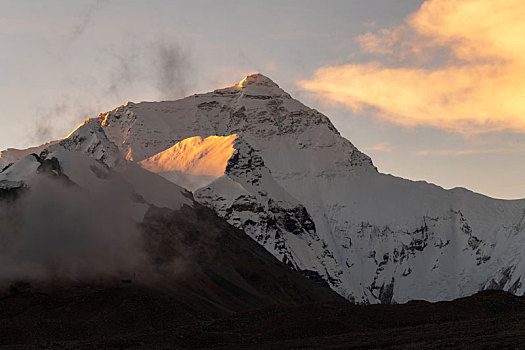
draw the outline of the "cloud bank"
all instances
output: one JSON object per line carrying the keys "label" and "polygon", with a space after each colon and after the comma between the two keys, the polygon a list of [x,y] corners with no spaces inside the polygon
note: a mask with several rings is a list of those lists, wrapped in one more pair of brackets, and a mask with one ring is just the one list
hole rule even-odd
{"label": "cloud bank", "polygon": [[364,107],[372,107],[378,111],[378,117],[406,126],[430,126],[466,134],[507,130],[525,133],[525,42],[522,37],[525,32],[525,2],[518,0],[499,2],[487,0],[429,0],[422,4],[419,10],[406,18],[403,24],[395,28],[369,32],[357,38],[363,50],[378,57],[375,61],[364,63],[322,67],[316,71],[313,79],[298,82],[299,86],[314,93],[323,101],[340,103],[356,111]]}
{"label": "cloud bank", "polygon": [[133,208],[133,203],[125,184],[116,181],[90,186],[89,190],[85,190],[75,185],[66,185],[56,179],[42,176],[16,202],[0,200],[0,286],[4,283],[19,279],[37,280],[50,279],[85,279],[112,276],[127,278],[140,268],[148,267],[146,255],[142,248],[141,233],[136,225],[130,218]]}

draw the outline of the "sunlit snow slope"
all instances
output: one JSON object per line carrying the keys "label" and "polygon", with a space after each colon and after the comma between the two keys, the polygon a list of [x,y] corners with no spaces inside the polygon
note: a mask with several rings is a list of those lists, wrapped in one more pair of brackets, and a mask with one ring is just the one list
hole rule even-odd
{"label": "sunlit snow slope", "polygon": [[233,143],[238,135],[232,135],[228,136],[210,136],[204,139],[198,136],[185,139],[179,142],[173,146],[155,155],[139,162],[142,167],[148,170],[159,174],[169,180],[192,191],[207,185],[219,177],[223,176],[229,159],[231,158],[234,152]]}

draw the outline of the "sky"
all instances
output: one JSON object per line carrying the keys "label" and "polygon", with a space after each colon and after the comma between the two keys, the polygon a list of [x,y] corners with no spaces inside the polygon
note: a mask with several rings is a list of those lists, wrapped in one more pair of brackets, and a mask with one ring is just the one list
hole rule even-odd
{"label": "sky", "polygon": [[128,102],[170,100],[235,84],[248,73],[259,72],[269,77],[297,99],[328,116],[344,137],[372,158],[379,171],[410,179],[432,182],[445,188],[464,187],[489,196],[506,199],[525,198],[525,42],[521,39],[525,29],[525,3],[521,0],[451,0],[239,1],[230,0],[214,1],[52,0],[0,1],[0,148],[24,148],[64,137],[84,120]]}

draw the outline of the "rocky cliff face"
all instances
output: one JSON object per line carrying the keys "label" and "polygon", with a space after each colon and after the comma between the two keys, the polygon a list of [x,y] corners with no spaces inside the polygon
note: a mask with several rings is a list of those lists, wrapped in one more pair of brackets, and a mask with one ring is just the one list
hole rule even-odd
{"label": "rocky cliff face", "polygon": [[[233,156],[223,165],[225,176],[210,178],[210,182],[195,190],[195,198],[237,227],[242,229],[281,261],[322,283],[326,283],[346,298],[365,303],[403,302],[410,299],[443,300],[471,294],[483,289],[496,287],[523,295],[522,276],[525,272],[522,249],[525,245],[525,200],[510,201],[496,200],[462,189],[446,190],[428,183],[410,181],[378,173],[371,160],[340,135],[327,117],[297,101],[266,77],[257,73],[228,88],[191,96],[177,101],[130,103],[90,120],[57,145],[51,146],[83,151],[110,167],[119,166],[119,157],[138,162],[147,159],[149,166],[157,154],[188,138],[216,136],[235,137]],[[206,158],[209,153],[205,151],[193,159]]]}

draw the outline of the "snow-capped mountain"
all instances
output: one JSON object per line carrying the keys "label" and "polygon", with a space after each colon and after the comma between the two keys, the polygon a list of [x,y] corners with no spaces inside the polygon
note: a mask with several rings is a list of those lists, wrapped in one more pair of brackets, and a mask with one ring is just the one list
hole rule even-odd
{"label": "snow-capped mountain", "polygon": [[[62,149],[86,153],[109,168],[122,167],[127,161],[133,161],[175,183],[192,190],[197,201],[211,208],[230,223],[241,229],[280,260],[318,282],[327,284],[348,299],[364,303],[404,302],[411,299],[444,300],[472,294],[482,289],[498,288],[522,295],[525,291],[521,280],[525,275],[525,200],[506,201],[493,199],[462,189],[446,190],[425,182],[415,182],[379,173],[369,158],[338,133],[327,117],[294,99],[268,78],[255,73],[234,86],[188,97],[177,101],[129,103],[87,121],[65,139],[43,148],[43,156]],[[16,169],[19,163],[28,161],[26,156],[0,173],[0,187],[27,181]],[[0,157],[10,163],[18,159],[13,152],[5,151]]]}

